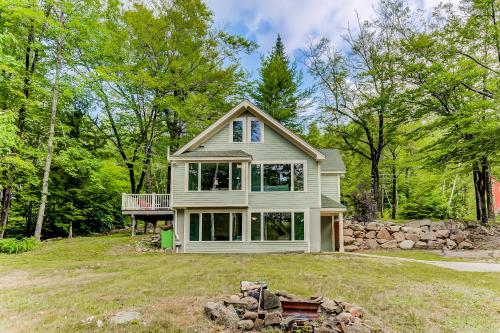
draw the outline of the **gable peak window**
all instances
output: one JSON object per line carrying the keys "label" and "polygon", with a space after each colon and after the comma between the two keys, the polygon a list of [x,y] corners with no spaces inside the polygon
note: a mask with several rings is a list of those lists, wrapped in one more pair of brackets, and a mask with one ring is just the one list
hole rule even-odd
{"label": "gable peak window", "polygon": [[235,143],[262,143],[264,138],[264,126],[262,122],[258,118],[250,117],[235,118],[230,124],[230,142]]}
{"label": "gable peak window", "polygon": [[232,122],[232,142],[244,142],[244,121],[241,119],[237,119]]}

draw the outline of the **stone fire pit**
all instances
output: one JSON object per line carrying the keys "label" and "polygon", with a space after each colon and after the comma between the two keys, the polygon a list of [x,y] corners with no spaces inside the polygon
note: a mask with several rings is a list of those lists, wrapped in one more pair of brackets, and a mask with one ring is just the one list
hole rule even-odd
{"label": "stone fire pit", "polygon": [[220,300],[206,303],[204,307],[204,314],[215,323],[224,326],[232,331],[264,331],[329,333],[362,333],[381,332],[370,327],[363,319],[365,312],[361,307],[339,300],[328,299],[318,296],[307,299],[300,298],[282,291],[270,291],[265,283],[242,281],[240,287],[240,293],[229,297],[225,297]]}

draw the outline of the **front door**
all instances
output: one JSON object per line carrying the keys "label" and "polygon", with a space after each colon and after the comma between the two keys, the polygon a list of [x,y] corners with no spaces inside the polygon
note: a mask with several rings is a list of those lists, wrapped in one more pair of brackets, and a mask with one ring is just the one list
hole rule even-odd
{"label": "front door", "polygon": [[331,252],[333,251],[332,236],[332,217],[330,216],[321,216],[321,251],[324,252]]}

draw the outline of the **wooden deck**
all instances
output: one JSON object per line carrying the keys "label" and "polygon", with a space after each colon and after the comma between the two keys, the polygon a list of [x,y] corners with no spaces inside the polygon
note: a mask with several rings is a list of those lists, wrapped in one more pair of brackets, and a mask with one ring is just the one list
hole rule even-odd
{"label": "wooden deck", "polygon": [[154,193],[150,194],[128,194],[124,193],[122,196],[122,213],[126,215],[160,215],[173,214],[173,210],[171,206],[171,198],[170,194],[158,194]]}

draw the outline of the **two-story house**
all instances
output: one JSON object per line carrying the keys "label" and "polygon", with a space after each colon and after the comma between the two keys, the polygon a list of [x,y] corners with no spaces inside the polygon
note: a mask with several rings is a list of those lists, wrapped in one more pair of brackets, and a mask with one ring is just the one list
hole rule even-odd
{"label": "two-story house", "polygon": [[343,251],[343,214],[345,207],[340,204],[340,183],[345,167],[338,151],[333,149],[316,149],[250,102],[244,101],[223,116],[171,156],[171,194],[123,195],[123,213],[143,217],[150,214],[161,214],[170,211],[173,215],[175,237],[179,252],[224,252],[228,253],[275,252],[302,252]]}

